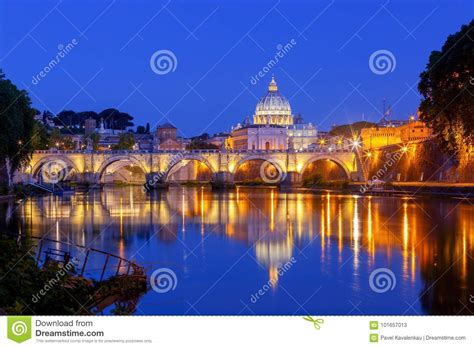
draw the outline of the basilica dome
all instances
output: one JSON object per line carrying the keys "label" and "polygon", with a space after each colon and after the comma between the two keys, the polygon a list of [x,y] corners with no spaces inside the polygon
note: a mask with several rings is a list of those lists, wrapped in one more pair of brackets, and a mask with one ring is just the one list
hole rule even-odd
{"label": "basilica dome", "polygon": [[261,98],[256,107],[254,118],[254,124],[259,124],[280,125],[284,126],[293,124],[293,118],[291,114],[291,108],[287,99],[279,93],[276,82],[273,76],[269,85],[268,92]]}

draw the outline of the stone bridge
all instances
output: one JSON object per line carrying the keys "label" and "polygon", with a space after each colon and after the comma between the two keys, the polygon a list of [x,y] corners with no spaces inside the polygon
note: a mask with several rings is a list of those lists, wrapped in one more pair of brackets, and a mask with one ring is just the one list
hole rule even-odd
{"label": "stone bridge", "polygon": [[236,151],[214,150],[178,151],[105,151],[101,152],[87,151],[60,151],[54,150],[36,151],[32,156],[30,163],[15,175],[15,182],[20,183],[28,183],[41,181],[45,172],[53,175],[56,181],[66,180],[80,184],[99,184],[104,183],[104,176],[120,169],[125,166],[136,166],[142,170],[148,183],[153,186],[167,183],[170,175],[179,165],[190,160],[199,161],[208,167],[213,176],[212,184],[233,184],[234,174],[241,164],[253,160],[262,160],[270,163],[279,171],[274,183],[291,186],[298,186],[301,182],[302,174],[308,165],[316,161],[327,160],[336,163],[344,172],[349,181],[365,181],[365,175],[357,152],[346,149],[331,150],[297,152],[293,151],[273,150]]}

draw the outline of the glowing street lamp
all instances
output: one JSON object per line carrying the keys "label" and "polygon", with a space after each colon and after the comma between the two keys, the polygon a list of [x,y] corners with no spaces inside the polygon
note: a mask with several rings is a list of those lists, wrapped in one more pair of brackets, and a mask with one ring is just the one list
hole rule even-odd
{"label": "glowing street lamp", "polygon": [[361,143],[357,138],[353,140],[352,140],[350,144],[351,144],[352,150],[355,150],[359,148],[360,146],[361,148]]}

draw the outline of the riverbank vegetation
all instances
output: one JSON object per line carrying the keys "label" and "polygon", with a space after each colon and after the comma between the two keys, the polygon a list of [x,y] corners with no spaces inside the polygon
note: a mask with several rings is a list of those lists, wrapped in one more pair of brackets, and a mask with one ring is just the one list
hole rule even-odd
{"label": "riverbank vegetation", "polygon": [[[35,257],[35,247],[28,238],[16,237],[2,233],[0,237],[0,273],[1,277],[0,286],[0,312],[10,315],[16,314],[33,315],[60,315],[99,314],[110,309],[113,314],[132,314],[138,299],[147,289],[146,275],[118,275],[102,281],[96,281],[77,275],[76,266],[54,261],[44,262],[40,267]],[[16,226],[7,226],[11,229]]]}
{"label": "riverbank vegetation", "polygon": [[470,146],[474,145],[474,43],[474,20],[468,24],[462,26],[460,31],[448,37],[440,51],[432,51],[425,69],[421,74],[418,88],[423,98],[419,107],[420,119],[428,124],[433,130],[437,141],[441,149],[451,157],[456,165],[461,164],[467,159]]}

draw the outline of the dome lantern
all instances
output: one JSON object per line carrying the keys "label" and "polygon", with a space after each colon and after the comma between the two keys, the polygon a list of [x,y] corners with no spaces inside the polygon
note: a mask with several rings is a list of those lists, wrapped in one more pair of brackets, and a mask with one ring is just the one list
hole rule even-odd
{"label": "dome lantern", "polygon": [[291,113],[291,109],[290,104],[286,98],[282,96],[278,89],[274,76],[272,76],[272,79],[269,85],[267,94],[261,98],[256,107],[254,118],[254,124],[262,124],[286,126],[293,124],[293,117]]}

